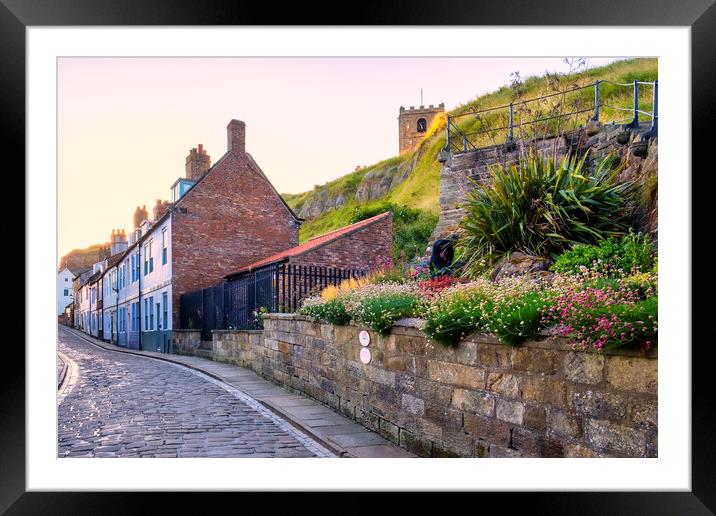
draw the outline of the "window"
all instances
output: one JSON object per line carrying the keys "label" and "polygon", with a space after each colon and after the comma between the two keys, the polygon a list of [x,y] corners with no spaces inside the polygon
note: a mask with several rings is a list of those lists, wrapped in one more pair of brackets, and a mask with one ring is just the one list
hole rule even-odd
{"label": "window", "polygon": [[139,316],[139,302],[134,302],[131,306],[132,317],[131,326],[132,331],[139,331],[139,323],[140,325]]}
{"label": "window", "polygon": [[168,297],[166,292],[162,294],[163,312],[163,321],[162,326],[165,331],[168,327]]}
{"label": "window", "polygon": [[425,118],[419,118],[417,122],[417,131],[420,132],[426,132],[427,128],[427,123]]}
{"label": "window", "polygon": [[168,245],[167,236],[167,228],[162,229],[162,265],[166,265],[167,261],[167,243]]}
{"label": "window", "polygon": [[69,294],[68,293],[68,289],[64,289],[64,295],[66,298]]}
{"label": "window", "polygon": [[133,284],[136,280],[136,266],[135,264],[136,258],[135,254],[132,254],[130,258],[131,263],[130,265],[131,277],[131,281]]}
{"label": "window", "polygon": [[133,281],[137,281],[139,280],[140,272],[140,266],[141,268],[140,261],[140,255],[138,251],[136,254],[135,252],[135,265],[136,269],[135,274],[135,280]]}
{"label": "window", "polygon": [[145,326],[145,330],[146,332],[149,328],[149,316],[148,309],[147,305],[148,301],[146,298],[144,301],[144,306]]}
{"label": "window", "polygon": [[153,265],[152,246],[153,242],[151,239],[145,246],[144,269],[144,276],[153,271]]}
{"label": "window", "polygon": [[155,329],[154,322],[154,308],[153,297],[150,297],[149,300],[149,330],[152,331]]}
{"label": "window", "polygon": [[68,282],[68,278],[66,276],[64,279],[65,282]]}
{"label": "window", "polygon": [[153,256],[152,254],[153,240],[150,240],[148,244],[149,248],[149,253],[148,251],[149,259],[149,273],[153,272]]}

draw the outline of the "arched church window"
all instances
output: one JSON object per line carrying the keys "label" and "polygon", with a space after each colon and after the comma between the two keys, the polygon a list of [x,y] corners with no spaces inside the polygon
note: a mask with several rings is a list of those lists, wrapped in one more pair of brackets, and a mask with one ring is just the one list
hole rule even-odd
{"label": "arched church window", "polygon": [[425,118],[419,118],[417,122],[417,131],[420,132],[426,132],[427,128],[427,123]]}

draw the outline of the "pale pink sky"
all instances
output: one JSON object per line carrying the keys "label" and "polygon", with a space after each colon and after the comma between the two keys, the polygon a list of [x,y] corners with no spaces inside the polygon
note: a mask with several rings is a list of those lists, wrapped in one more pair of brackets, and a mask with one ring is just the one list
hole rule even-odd
{"label": "pale pink sky", "polygon": [[[298,193],[350,172],[358,165],[368,165],[398,154],[398,107],[420,105],[420,87],[424,88],[424,105],[444,102],[447,110],[510,82],[510,72],[519,71],[522,77],[552,71],[568,71],[561,58],[63,58],[58,60],[59,227],[58,250],[60,256],[72,249],[108,241],[112,228],[131,230],[132,215],[137,205],[153,206],[157,198],[170,199],[169,185],[184,174],[184,161],[189,149],[202,143],[215,163],[226,151],[226,126],[232,117],[247,122],[247,148],[280,193]],[[593,67],[610,62],[615,58],[591,58]]]}

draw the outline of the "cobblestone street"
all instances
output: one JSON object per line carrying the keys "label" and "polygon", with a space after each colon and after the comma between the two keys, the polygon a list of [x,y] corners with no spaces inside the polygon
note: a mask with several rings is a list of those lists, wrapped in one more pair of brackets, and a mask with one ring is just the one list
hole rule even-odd
{"label": "cobblestone street", "polygon": [[58,393],[58,457],[305,457],[330,456],[329,452],[254,401],[235,390],[209,377],[180,366],[148,358],[108,351],[93,345],[61,326],[59,333],[59,350],[69,361],[66,380]]}

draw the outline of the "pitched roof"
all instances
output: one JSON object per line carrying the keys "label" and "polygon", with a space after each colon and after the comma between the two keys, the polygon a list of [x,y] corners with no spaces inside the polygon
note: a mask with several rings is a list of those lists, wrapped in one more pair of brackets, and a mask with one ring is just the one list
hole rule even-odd
{"label": "pitched roof", "polygon": [[[243,153],[246,157],[250,167],[264,179],[273,190],[289,213],[296,221],[301,221],[305,220],[296,215],[296,214],[277,190],[253,158],[248,152]],[[190,186],[187,190],[174,204],[176,206],[190,194],[195,188],[206,177],[225,160],[227,156],[234,151],[228,150],[225,154],[220,157],[203,175]],[[166,215],[172,210],[168,210]],[[160,217],[160,220],[164,217]]]}
{"label": "pitched roof", "polygon": [[107,266],[105,270],[105,272],[119,263],[124,257],[127,251],[126,250],[115,254],[109,257],[108,260]]}
{"label": "pitched roof", "polygon": [[390,212],[385,212],[381,214],[310,239],[302,244],[285,250],[263,259],[244,266],[235,272],[224,277],[228,278],[293,257],[301,255],[344,237],[373,224],[390,216]]}
{"label": "pitched roof", "polygon": [[90,266],[86,266],[82,267],[81,266],[75,267],[64,267],[66,268],[72,273],[74,277],[77,277],[88,271],[92,269],[92,268],[91,264]]}

